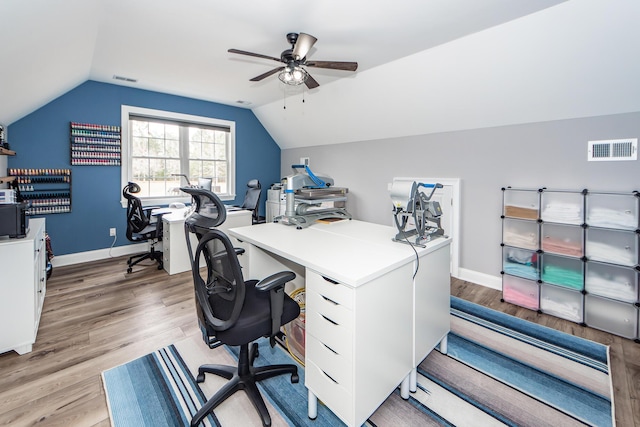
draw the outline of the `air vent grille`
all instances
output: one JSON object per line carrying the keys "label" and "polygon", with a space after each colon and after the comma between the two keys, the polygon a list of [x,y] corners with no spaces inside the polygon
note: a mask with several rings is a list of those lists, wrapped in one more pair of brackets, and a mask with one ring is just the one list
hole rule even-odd
{"label": "air vent grille", "polygon": [[637,139],[619,139],[617,140],[611,140],[589,141],[588,146],[588,161],[609,161],[632,160],[637,160]]}
{"label": "air vent grille", "polygon": [[137,79],[127,77],[118,75],[114,75],[113,78],[113,79],[127,82],[136,83],[137,81]]}

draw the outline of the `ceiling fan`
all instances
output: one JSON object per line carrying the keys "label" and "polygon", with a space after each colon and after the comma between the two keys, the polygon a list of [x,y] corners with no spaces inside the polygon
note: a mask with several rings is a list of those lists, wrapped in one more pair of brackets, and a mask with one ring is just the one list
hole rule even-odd
{"label": "ceiling fan", "polygon": [[281,54],[280,58],[230,48],[227,52],[272,60],[285,64],[253,78],[249,81],[260,81],[276,73],[280,73],[278,76],[283,83],[293,85],[299,85],[303,83],[310,89],[317,88],[319,84],[303,67],[311,67],[342,70],[349,71],[356,71],[358,66],[357,62],[327,61],[307,60],[306,56],[317,40],[315,37],[304,33],[289,33],[286,37],[288,42],[291,44],[291,48],[284,50]]}

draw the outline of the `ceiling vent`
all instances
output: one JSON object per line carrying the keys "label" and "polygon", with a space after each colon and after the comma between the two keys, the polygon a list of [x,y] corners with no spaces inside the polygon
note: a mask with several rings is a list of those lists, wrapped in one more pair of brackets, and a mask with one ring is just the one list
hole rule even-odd
{"label": "ceiling vent", "polygon": [[610,161],[633,160],[637,160],[637,138],[635,139],[624,139],[610,140],[588,141],[588,161]]}

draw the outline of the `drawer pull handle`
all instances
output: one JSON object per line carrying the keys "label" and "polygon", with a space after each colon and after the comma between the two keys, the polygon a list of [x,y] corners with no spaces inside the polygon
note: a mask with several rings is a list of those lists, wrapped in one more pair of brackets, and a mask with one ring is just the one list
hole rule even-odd
{"label": "drawer pull handle", "polygon": [[335,325],[339,325],[338,323],[321,314],[322,317],[329,322]]}
{"label": "drawer pull handle", "polygon": [[338,353],[330,347],[327,345],[323,343],[322,343],[326,348],[335,354],[338,355]]}
{"label": "drawer pull handle", "polygon": [[340,305],[337,302],[323,295],[321,295],[323,299],[335,305]]}
{"label": "drawer pull handle", "polygon": [[321,277],[324,279],[324,280],[333,284],[338,284],[340,283],[332,279],[328,278],[324,276]]}
{"label": "drawer pull handle", "polygon": [[323,370],[324,375],[336,384],[339,384],[336,380],[329,375]]}

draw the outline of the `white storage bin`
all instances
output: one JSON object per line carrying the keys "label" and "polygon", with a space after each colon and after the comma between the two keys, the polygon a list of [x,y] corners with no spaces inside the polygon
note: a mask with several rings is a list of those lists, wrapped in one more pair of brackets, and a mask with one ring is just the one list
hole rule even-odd
{"label": "white storage bin", "polygon": [[543,221],[547,222],[567,224],[574,224],[579,225],[584,223],[584,197],[582,193],[574,192],[543,191],[541,197],[541,217]]}
{"label": "white storage bin", "polygon": [[582,257],[584,254],[583,248],[584,244],[584,231],[582,227],[575,225],[552,224],[542,223],[541,249],[546,253],[551,253],[577,257]]}
{"label": "white storage bin", "polygon": [[542,255],[541,274],[541,280],[545,282],[568,288],[574,289],[580,291],[584,289],[584,262],[580,259],[547,254]]}
{"label": "white storage bin", "polygon": [[503,204],[504,208],[503,216],[507,217],[516,218],[533,219],[535,220],[539,218],[539,194],[538,190],[527,190],[505,189],[503,193],[504,200]]}
{"label": "white storage bin", "polygon": [[539,310],[539,290],[540,286],[537,281],[528,280],[504,274],[503,277],[503,285],[502,289],[504,301],[533,310]]}
{"label": "white storage bin", "polygon": [[585,301],[585,322],[587,326],[592,327],[617,335],[627,338],[632,339],[638,336],[638,318],[637,307],[632,304],[620,302],[592,295],[587,295]]}
{"label": "white storage bin", "polygon": [[588,193],[586,200],[586,223],[591,226],[631,230],[635,230],[640,228],[639,219],[639,209],[640,199],[633,194],[617,194],[595,193]]}
{"label": "white storage bin", "polygon": [[609,229],[587,228],[585,247],[585,254],[591,260],[599,261],[628,266],[634,266],[638,264],[638,235],[632,231],[625,231]]}
{"label": "white storage bin", "polygon": [[539,280],[538,265],[538,255],[535,251],[512,247],[504,246],[503,249],[503,271],[507,274],[533,280]]}
{"label": "white storage bin", "polygon": [[542,283],[541,287],[540,308],[542,312],[578,323],[583,322],[583,296],[581,292]]}
{"label": "white storage bin", "polygon": [[632,268],[595,262],[587,262],[585,272],[585,288],[588,293],[613,299],[632,303],[638,301],[638,271]]}
{"label": "white storage bin", "polygon": [[503,243],[510,246],[518,247],[533,250],[539,249],[539,226],[537,222],[517,219],[506,219],[504,219],[503,230]]}

